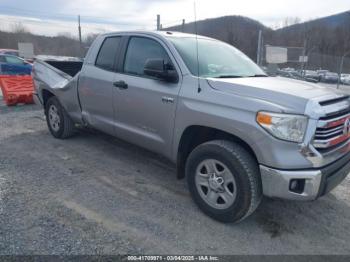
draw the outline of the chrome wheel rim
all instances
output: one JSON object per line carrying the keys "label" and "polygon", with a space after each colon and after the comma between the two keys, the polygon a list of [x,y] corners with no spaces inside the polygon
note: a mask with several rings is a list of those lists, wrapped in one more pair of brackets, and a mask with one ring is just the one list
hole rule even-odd
{"label": "chrome wheel rim", "polygon": [[237,190],[235,178],[227,166],[220,161],[212,159],[208,159],[201,162],[198,166],[196,170],[195,181],[196,187],[202,199],[209,205],[214,208],[219,209],[225,209],[231,206],[234,202],[236,198],[237,194]]}
{"label": "chrome wheel rim", "polygon": [[56,132],[58,132],[60,128],[60,118],[57,107],[55,105],[51,105],[49,109],[48,115],[49,119],[49,122],[52,129],[53,130]]}

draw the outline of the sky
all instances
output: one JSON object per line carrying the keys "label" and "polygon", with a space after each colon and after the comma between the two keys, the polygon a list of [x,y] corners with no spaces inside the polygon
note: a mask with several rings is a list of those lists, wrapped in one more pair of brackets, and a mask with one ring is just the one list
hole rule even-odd
{"label": "sky", "polygon": [[[194,21],[194,0],[189,0],[0,0],[0,30],[12,30],[19,22],[32,33],[52,36],[60,34],[65,34],[77,37],[77,16],[81,14],[81,24],[83,36],[93,33],[99,33],[111,31],[144,29],[151,30],[156,29],[156,15],[160,14],[163,27],[180,24],[183,18],[187,22]],[[246,16],[259,21],[268,27],[275,27],[287,17],[298,17],[303,21],[330,15],[350,10],[350,0],[249,0],[196,0],[197,20],[228,15],[237,15]]]}

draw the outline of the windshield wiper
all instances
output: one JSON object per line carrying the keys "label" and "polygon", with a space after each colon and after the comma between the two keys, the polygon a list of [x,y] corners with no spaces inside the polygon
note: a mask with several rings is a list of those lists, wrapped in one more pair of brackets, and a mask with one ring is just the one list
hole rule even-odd
{"label": "windshield wiper", "polygon": [[235,75],[221,75],[213,77],[214,78],[241,78],[245,76]]}
{"label": "windshield wiper", "polygon": [[267,77],[267,75],[261,74],[256,74],[254,75],[221,75],[213,77],[215,78],[238,78],[253,77]]}
{"label": "windshield wiper", "polygon": [[254,74],[256,75],[248,76],[249,77],[267,77],[267,75],[263,74]]}

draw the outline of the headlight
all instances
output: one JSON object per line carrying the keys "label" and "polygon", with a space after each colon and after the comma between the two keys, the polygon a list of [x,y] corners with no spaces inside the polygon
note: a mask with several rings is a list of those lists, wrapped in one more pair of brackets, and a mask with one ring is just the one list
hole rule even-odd
{"label": "headlight", "polygon": [[279,139],[298,143],[302,142],[306,131],[307,125],[308,120],[306,116],[286,114],[281,114],[265,112],[259,112],[256,119],[260,126],[261,126],[272,135]]}

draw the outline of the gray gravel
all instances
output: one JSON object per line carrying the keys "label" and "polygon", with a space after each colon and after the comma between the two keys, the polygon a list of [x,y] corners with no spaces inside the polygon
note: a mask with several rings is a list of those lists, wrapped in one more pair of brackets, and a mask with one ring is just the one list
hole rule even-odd
{"label": "gray gravel", "polygon": [[7,108],[0,104],[0,254],[124,254],[128,253],[161,254],[312,254],[350,254],[350,177],[330,194],[314,202],[291,202],[278,200],[264,199],[260,207],[251,217],[237,225],[217,223],[200,212],[190,198],[185,181],[176,179],[174,166],[161,157],[140,148],[94,131],[82,131],[76,136],[67,140],[55,140],[48,132],[42,111],[34,106],[22,106]]}

